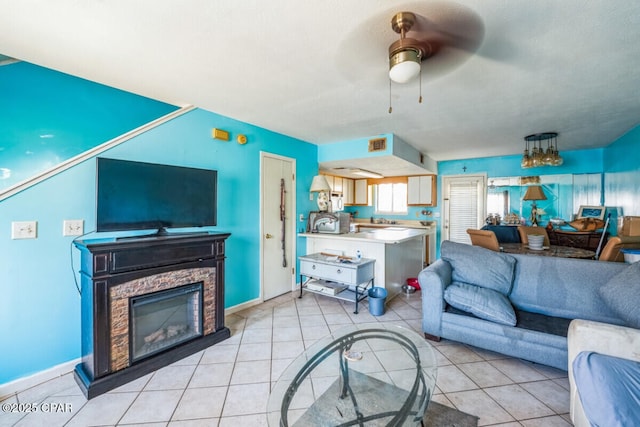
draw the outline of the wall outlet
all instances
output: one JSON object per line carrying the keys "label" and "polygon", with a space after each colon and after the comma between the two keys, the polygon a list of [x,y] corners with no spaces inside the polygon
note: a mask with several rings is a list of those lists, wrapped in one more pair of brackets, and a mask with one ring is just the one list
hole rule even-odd
{"label": "wall outlet", "polygon": [[11,238],[14,239],[33,239],[37,238],[37,221],[12,221]]}
{"label": "wall outlet", "polygon": [[304,222],[305,218],[304,220],[304,214],[300,214],[299,217],[299,222]]}
{"label": "wall outlet", "polygon": [[84,220],[63,220],[63,236],[79,236],[84,234]]}

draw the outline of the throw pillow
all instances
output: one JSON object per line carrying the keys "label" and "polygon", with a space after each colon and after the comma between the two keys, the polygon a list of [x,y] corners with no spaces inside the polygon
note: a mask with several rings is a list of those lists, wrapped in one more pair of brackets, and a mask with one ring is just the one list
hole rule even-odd
{"label": "throw pillow", "polygon": [[494,290],[506,296],[510,293],[512,286],[516,261],[512,256],[476,246],[448,241],[443,241],[441,245],[441,258],[452,265],[452,280],[470,284]]}
{"label": "throw pillow", "polygon": [[506,325],[512,326],[516,325],[516,316],[513,308],[508,298],[496,291],[490,289],[463,283],[454,282],[447,287],[444,294],[444,298],[447,303],[456,308],[470,313],[482,319],[487,320]]}
{"label": "throw pillow", "polygon": [[637,309],[640,305],[640,274],[640,261],[629,265],[627,268],[613,277],[603,286],[598,290],[606,305],[631,327],[640,329],[640,310]]}

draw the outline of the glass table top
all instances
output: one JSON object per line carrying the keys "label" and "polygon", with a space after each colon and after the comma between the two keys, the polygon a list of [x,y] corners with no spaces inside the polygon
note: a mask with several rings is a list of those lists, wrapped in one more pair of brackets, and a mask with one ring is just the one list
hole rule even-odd
{"label": "glass table top", "polygon": [[338,330],[315,343],[290,364],[282,374],[272,390],[268,404],[268,421],[270,426],[337,426],[360,425],[375,426],[419,424],[424,415],[435,386],[437,370],[435,356],[431,345],[418,333],[396,325],[368,324],[364,325],[352,325]]}

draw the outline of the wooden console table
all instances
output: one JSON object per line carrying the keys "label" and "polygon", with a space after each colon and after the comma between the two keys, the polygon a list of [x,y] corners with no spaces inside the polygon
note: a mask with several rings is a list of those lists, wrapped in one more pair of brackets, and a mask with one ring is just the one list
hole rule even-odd
{"label": "wooden console table", "polygon": [[[358,262],[343,262],[334,260],[330,257],[317,253],[299,257],[300,263],[300,298],[302,298],[303,290],[342,300],[355,302],[355,308],[354,314],[358,314],[358,303],[366,297],[369,285],[373,286],[374,278],[374,268],[375,260],[363,258]],[[336,286],[343,287],[336,294],[330,293]],[[311,284],[317,285],[313,290],[309,285]],[[305,282],[302,277],[308,277]]]}

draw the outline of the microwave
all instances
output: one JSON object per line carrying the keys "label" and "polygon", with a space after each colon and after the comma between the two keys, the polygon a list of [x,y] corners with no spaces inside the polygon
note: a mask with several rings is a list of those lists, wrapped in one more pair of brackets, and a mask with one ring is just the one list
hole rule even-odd
{"label": "microwave", "polygon": [[308,231],[312,233],[342,234],[350,232],[350,214],[338,212],[323,212],[313,211],[309,213],[308,222]]}

